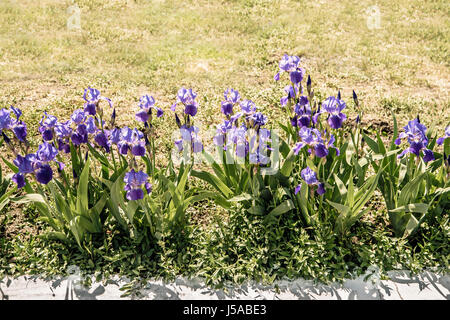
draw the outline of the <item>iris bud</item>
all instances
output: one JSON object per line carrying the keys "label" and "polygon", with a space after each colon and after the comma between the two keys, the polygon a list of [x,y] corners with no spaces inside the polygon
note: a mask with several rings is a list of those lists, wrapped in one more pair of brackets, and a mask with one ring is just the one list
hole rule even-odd
{"label": "iris bud", "polygon": [[353,98],[354,102],[357,107],[359,106],[359,102],[356,94],[354,90],[353,91]]}

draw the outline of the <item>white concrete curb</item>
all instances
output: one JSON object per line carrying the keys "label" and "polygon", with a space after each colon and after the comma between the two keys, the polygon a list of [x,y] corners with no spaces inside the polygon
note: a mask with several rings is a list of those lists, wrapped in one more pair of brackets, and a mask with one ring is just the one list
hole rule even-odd
{"label": "white concrete curb", "polygon": [[165,283],[160,280],[148,281],[146,285],[140,288],[136,288],[130,296],[120,297],[125,292],[118,289],[130,282],[126,279],[117,277],[107,280],[105,285],[94,281],[90,288],[83,287],[79,283],[80,278],[76,273],[66,277],[58,277],[47,279],[35,276],[22,276],[15,279],[7,278],[0,280],[0,299],[21,300],[37,299],[42,300],[60,300],[64,299],[87,300],[148,299],[163,300],[168,299],[215,300],[219,299],[282,300],[315,300],[319,299],[334,300],[408,300],[412,299],[429,300],[450,300],[450,275],[440,275],[427,271],[412,277],[408,271],[393,271],[389,273],[390,280],[380,280],[376,272],[369,280],[364,281],[365,276],[350,280],[346,280],[343,284],[333,283],[328,285],[322,284],[316,284],[312,281],[300,279],[293,281],[281,280],[270,286],[253,283],[240,286],[230,286],[225,290],[218,290],[207,287],[200,279],[188,279],[179,278],[175,282]]}

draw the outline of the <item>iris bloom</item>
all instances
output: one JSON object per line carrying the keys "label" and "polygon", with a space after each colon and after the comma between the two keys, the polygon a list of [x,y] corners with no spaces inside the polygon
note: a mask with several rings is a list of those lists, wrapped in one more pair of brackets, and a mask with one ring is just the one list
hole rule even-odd
{"label": "iris bloom", "polygon": [[138,200],[144,198],[144,192],[141,186],[145,185],[144,186],[148,195],[152,190],[152,185],[148,181],[148,175],[141,171],[136,172],[133,168],[132,170],[126,173],[124,179],[125,184],[124,190],[127,191],[126,198],[129,200]]}
{"label": "iris bloom", "polygon": [[295,145],[294,149],[294,153],[297,154],[299,153],[301,149],[307,146],[309,147],[309,152],[320,158],[326,157],[329,152],[329,148],[334,148],[339,156],[339,150],[334,146],[335,138],[332,134],[328,141],[324,138],[326,135],[326,131],[324,135],[316,128],[303,127],[299,130],[299,134],[301,141]]}
{"label": "iris bloom", "polygon": [[[42,184],[48,184],[52,180],[53,176],[53,170],[49,164],[51,161],[55,161],[56,156],[58,153],[57,149],[51,144],[45,142],[38,146],[38,149],[36,153],[28,154],[24,157],[18,154],[16,158],[13,162],[18,168],[19,172],[13,175],[12,180],[16,183],[18,188],[21,188],[25,186],[25,176],[28,174],[33,174],[38,182]],[[57,162],[57,163],[60,168],[64,166],[64,164]]]}
{"label": "iris bloom", "polygon": [[45,143],[40,144],[36,153],[36,158],[40,161],[44,162],[48,162],[53,161],[58,153],[57,149],[51,144],[47,142],[43,142]]}
{"label": "iris bloom", "polygon": [[199,138],[198,134],[200,130],[197,126],[192,126],[188,127],[187,125],[182,125],[180,129],[181,136],[181,140],[179,140],[175,141],[175,144],[180,152],[184,150],[183,141],[188,143],[191,145],[191,149],[194,153],[198,153],[202,151],[203,151],[203,145]]}
{"label": "iris bloom", "polygon": [[298,85],[302,80],[305,72],[304,69],[299,67],[300,59],[298,56],[290,56],[286,54],[285,54],[279,63],[279,66],[280,70],[274,77],[274,78],[277,82],[280,78],[281,73],[285,72],[289,72],[291,82],[295,85]]}
{"label": "iris bloom", "polygon": [[100,91],[96,89],[88,87],[89,88],[84,90],[83,98],[86,102],[84,105],[84,111],[85,113],[90,115],[95,116],[97,112],[97,108],[100,101],[101,100],[108,102],[109,106],[112,107],[112,103],[110,99],[102,96],[100,95]]}
{"label": "iris bloom", "polygon": [[284,88],[284,91],[288,94],[280,99],[280,103],[282,106],[286,106],[290,99],[295,99],[298,93],[298,88],[290,85],[289,85]]}
{"label": "iris bloom", "polygon": [[226,138],[228,131],[232,129],[232,122],[229,120],[225,120],[221,125],[217,125],[216,135],[214,136],[213,140],[215,144],[219,146],[223,146],[225,144]]}
{"label": "iris bloom", "polygon": [[250,100],[245,100],[240,102],[241,111],[245,114],[248,115],[253,113],[256,112],[256,106],[254,102]]}
{"label": "iris bloom", "polygon": [[14,122],[10,115],[11,111],[7,109],[3,108],[0,111],[0,132],[4,130],[11,130]]}
{"label": "iris bloom", "polygon": [[414,154],[419,158],[421,150],[423,153],[423,159],[426,163],[435,159],[433,151],[426,148],[428,144],[428,140],[426,136],[426,131],[427,129],[425,125],[421,124],[418,118],[408,122],[408,124],[403,128],[405,132],[401,132],[395,142],[396,145],[400,145],[402,139],[406,138],[410,146],[401,153],[398,157],[399,158],[403,157],[406,154],[410,153]]}
{"label": "iris bloom", "polygon": [[185,114],[187,114],[191,116],[195,116],[197,112],[197,108],[198,104],[195,100],[197,94],[190,89],[188,90],[184,88],[182,88],[178,91],[177,95],[177,99],[176,101],[172,106],[170,110],[175,111],[178,103],[182,103],[185,107],[185,111],[184,109]]}
{"label": "iris bloom", "polygon": [[[72,132],[71,139],[74,145],[79,145],[88,142],[88,135],[96,134],[99,130],[96,125],[96,121],[95,121],[94,117],[86,115],[86,113],[82,109],[78,109],[73,112],[71,119],[71,124],[75,124],[75,128]],[[66,132],[69,130],[66,128],[61,128],[60,128]],[[68,126],[68,123],[64,124]]]}
{"label": "iris bloom", "polygon": [[266,116],[260,112],[254,112],[249,118],[250,125],[254,128],[258,128],[265,125],[266,124],[268,119],[267,116]]}
{"label": "iris bloom", "polygon": [[[270,140],[270,131],[261,127],[267,123],[267,117],[263,114],[258,112],[255,104],[250,100],[244,100],[240,102],[241,111],[231,116],[232,112],[224,112],[224,104],[222,104],[222,112],[228,117],[223,123],[217,126],[216,134],[213,139],[215,145],[220,146],[225,150],[232,150],[238,158],[245,158],[248,154],[250,163],[267,164],[269,160],[266,154],[268,149],[268,143]],[[240,99],[239,93],[231,88],[225,92],[225,98],[229,100],[227,103],[237,103]],[[239,119],[244,120],[239,125]],[[229,97],[232,93],[232,98]]]}
{"label": "iris bloom", "polygon": [[111,144],[110,140],[109,140],[107,135],[106,132],[100,132],[95,136],[94,140],[98,145],[104,148],[107,153],[109,153]]}
{"label": "iris bloom", "polygon": [[303,127],[307,127],[309,126],[311,122],[312,114],[311,108],[307,97],[302,95],[299,99],[299,103],[297,103],[294,109],[295,115],[291,122],[293,126],[296,126],[300,128]]}
{"label": "iris bloom", "polygon": [[329,114],[328,123],[330,127],[334,129],[338,129],[342,127],[343,121],[345,121],[347,117],[342,111],[346,106],[345,102],[333,96],[328,97],[322,104],[322,108],[321,113],[327,112]]}
{"label": "iris bloom", "polygon": [[437,139],[437,143],[438,145],[442,145],[447,138],[450,138],[450,126],[447,126],[446,130],[445,128],[445,132],[444,136]]}
{"label": "iris bloom", "polygon": [[69,153],[70,151],[70,147],[69,140],[72,134],[71,121],[72,120],[69,120],[65,122],[58,122],[54,128],[54,131],[57,137],[58,149],[60,151],[64,151],[62,152]]}
{"label": "iris bloom", "polygon": [[[27,135],[27,128],[24,122],[20,120],[22,113],[20,109],[11,106],[9,110],[4,108],[0,110],[0,133],[5,137],[6,135],[2,132],[8,130],[12,131],[18,140],[22,142],[25,142]],[[15,114],[16,120],[11,116],[11,112]]]}
{"label": "iris bloom", "polygon": [[136,120],[139,121],[143,122],[147,122],[152,112],[152,109],[154,109],[158,118],[162,116],[163,115],[163,111],[162,109],[155,106],[155,99],[151,96],[145,95],[140,98],[140,101],[139,106],[141,110],[137,113],[136,114]]}
{"label": "iris bloom", "polygon": [[136,129],[131,129],[127,127],[121,128],[120,136],[120,140],[117,145],[120,153],[126,156],[130,150],[132,155],[137,156],[145,156],[145,147],[144,134],[140,131]]}
{"label": "iris bloom", "polygon": [[42,137],[44,141],[49,141],[53,140],[54,128],[56,127],[57,123],[57,119],[55,116],[47,114],[47,112],[44,112],[44,114],[40,122],[39,132],[42,134]]}
{"label": "iris bloom", "polygon": [[[319,195],[323,195],[325,192],[324,183],[319,182],[318,178],[317,180],[317,175],[315,171],[308,167],[307,167],[301,171],[301,176],[304,181],[310,186],[317,186],[317,190],[316,190]],[[295,189],[295,194],[297,194],[301,189],[301,184],[299,184]]]}
{"label": "iris bloom", "polygon": [[267,145],[271,140],[271,136],[270,131],[262,127],[257,133],[257,134],[250,137],[250,141],[249,146],[250,151],[249,162],[257,164],[268,164],[270,160],[268,156],[268,150],[273,150]]}

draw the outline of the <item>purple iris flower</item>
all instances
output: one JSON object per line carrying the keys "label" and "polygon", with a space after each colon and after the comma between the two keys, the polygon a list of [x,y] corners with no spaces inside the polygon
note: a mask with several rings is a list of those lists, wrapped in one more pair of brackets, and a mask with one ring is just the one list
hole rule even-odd
{"label": "purple iris flower", "polygon": [[311,169],[312,168],[307,167],[301,171],[301,176],[304,181],[309,185],[313,185],[318,184],[318,181],[316,172]]}
{"label": "purple iris flower", "polygon": [[[85,134],[81,134],[77,132],[76,132],[72,134],[71,139],[73,144],[77,146],[78,145],[89,142],[88,141],[88,137],[87,133]],[[79,128],[83,126],[81,125],[80,125]]]}
{"label": "purple iris flower", "polygon": [[185,114],[192,115],[190,116],[195,116],[197,112],[197,103],[195,100],[197,94],[190,89],[188,90],[184,88],[182,88],[178,91],[177,96],[177,101],[172,105],[171,110],[174,111],[176,110],[176,105],[181,102],[185,107]]}
{"label": "purple iris flower", "polygon": [[48,162],[53,161],[58,153],[57,149],[51,144],[47,142],[43,142],[45,143],[40,144],[36,153],[36,156],[39,161],[44,162]]}
{"label": "purple iris flower", "polygon": [[432,151],[426,148],[428,144],[428,140],[426,136],[426,131],[427,129],[425,125],[421,124],[418,118],[408,122],[408,124],[403,128],[405,132],[401,132],[395,142],[396,145],[400,145],[402,139],[406,138],[410,146],[401,153],[398,157],[399,158],[403,157],[406,154],[410,153],[415,154],[418,158],[420,155],[421,150],[424,155],[423,159],[426,163],[435,159],[434,154]]}
{"label": "purple iris flower", "polygon": [[63,151],[65,153],[69,153],[70,149],[69,140],[72,134],[72,128],[70,127],[71,123],[71,120],[69,120],[65,122],[58,122],[54,128],[54,131],[58,139],[57,138],[58,145],[58,149],[59,151]]}
{"label": "purple iris flower", "polygon": [[24,157],[20,156],[22,155],[17,155],[16,159],[12,162],[18,167],[19,173],[25,174],[29,173],[33,173],[35,169],[35,165],[38,161],[35,154],[28,154]]}
{"label": "purple iris flower", "polygon": [[240,95],[238,91],[233,89],[228,89],[224,91],[224,95],[225,101],[221,101],[221,110],[223,114],[227,116],[231,116],[233,113],[233,109],[234,105],[238,103],[240,99]]}
{"label": "purple iris flower", "polygon": [[27,134],[27,128],[25,123],[21,121],[20,121],[13,127],[13,131],[15,135],[19,140],[23,142],[26,140]]}
{"label": "purple iris flower", "polygon": [[143,95],[140,99],[140,103],[139,106],[141,110],[137,113],[136,114],[136,120],[139,121],[143,122],[147,122],[152,111],[152,109],[155,109],[158,118],[162,116],[163,114],[163,110],[155,106],[155,99],[151,96],[147,95]]}
{"label": "purple iris flower", "polygon": [[120,139],[121,129],[117,128],[112,129],[114,130],[109,131],[109,139],[111,144],[115,144],[117,145],[120,141]]}
{"label": "purple iris flower", "polygon": [[53,172],[49,164],[41,164],[37,170],[35,174],[36,178],[37,181],[42,184],[47,184],[51,181],[53,176]]}
{"label": "purple iris flower", "polygon": [[311,117],[312,113],[311,108],[309,104],[308,98],[305,96],[301,96],[299,99],[299,103],[296,104],[294,111],[296,113],[297,117],[296,116],[297,121],[296,126],[300,127],[307,127],[310,125],[311,121]]}
{"label": "purple iris flower", "polygon": [[261,112],[257,112],[253,114],[249,117],[250,121],[255,128],[257,127],[264,126],[267,122],[268,118],[263,114]]}
{"label": "purple iris flower", "polygon": [[297,95],[298,93],[298,89],[296,86],[295,88],[290,85],[289,85],[284,88],[284,89],[287,95],[286,96],[281,98],[280,102],[282,106],[284,106],[288,103],[290,99],[294,99]]}
{"label": "purple iris flower", "polygon": [[299,143],[298,142],[294,148],[295,154],[298,154],[302,148],[306,146],[310,147],[311,153],[312,151],[316,157],[322,158],[327,156],[329,151],[326,145],[326,141],[322,137],[322,135],[318,129],[306,127],[302,127],[299,131],[299,135],[301,139]]}
{"label": "purple iris flower", "polygon": [[213,139],[215,145],[219,146],[223,146],[225,142],[226,136],[229,130],[231,130],[233,126],[232,127],[233,122],[228,120],[225,120],[223,124],[217,126],[217,129],[216,134]]}
{"label": "purple iris flower", "polygon": [[107,135],[103,132],[101,132],[97,134],[94,139],[97,144],[105,149],[105,150],[108,154],[110,151],[110,142],[107,137]]}
{"label": "purple iris flower", "polygon": [[[79,145],[88,142],[88,134],[96,134],[99,130],[96,125],[95,117],[90,116],[86,116],[85,112],[81,109],[77,109],[72,114],[70,122],[68,122],[57,125],[58,130],[62,136],[66,136],[71,132],[71,137],[71,139],[74,145]],[[72,132],[71,131],[70,126],[71,122],[75,124],[76,130]]]}
{"label": "purple iris flower", "polygon": [[297,115],[292,116],[294,117],[289,117],[290,122],[293,127],[297,127],[298,126],[297,121],[298,123],[298,119]]}
{"label": "purple iris flower", "polygon": [[296,84],[300,83],[303,78],[304,70],[301,68],[299,68],[300,58],[297,56],[290,56],[286,54],[282,57],[282,58],[279,63],[279,66],[280,70],[274,77],[274,78],[277,82],[280,78],[281,73],[286,72],[290,73],[290,77],[292,82]]}
{"label": "purple iris flower", "polygon": [[87,125],[84,123],[77,125],[76,131],[79,135],[86,136],[86,138],[88,133],[87,129]]}
{"label": "purple iris flower", "polygon": [[345,102],[333,96],[328,97],[322,104],[322,109],[321,113],[325,112],[329,113],[328,123],[330,127],[334,129],[338,129],[342,127],[342,124],[347,118],[345,114],[341,112],[346,106]]}
{"label": "purple iris flower", "polygon": [[[199,128],[194,126],[188,127],[186,125],[182,125],[180,129],[181,137],[182,137],[182,141],[185,141],[191,144],[192,150],[195,153],[201,152],[203,149],[203,145],[200,140],[198,136],[199,130],[200,132]],[[180,143],[176,141],[175,143],[178,149],[181,151],[183,150],[182,146],[180,146]]]}
{"label": "purple iris flower", "polygon": [[71,136],[72,130],[70,126],[71,125],[71,121],[69,120],[65,122],[59,122],[55,125],[54,130],[56,134],[57,137],[62,138],[67,138]]}
{"label": "purple iris flower", "polygon": [[57,124],[57,119],[55,116],[47,114],[47,112],[44,112],[44,114],[40,122],[39,132],[42,134],[42,137],[44,141],[51,141],[53,138],[53,133],[54,129]]}
{"label": "purple iris flower", "polygon": [[[302,178],[308,185],[313,186],[317,186],[317,190],[316,190],[319,195],[325,194],[325,190],[324,183],[319,182],[316,172],[311,169],[311,168],[307,167],[301,171],[301,176]],[[295,190],[295,195],[299,192],[301,188],[301,184],[297,186]]]}
{"label": "purple iris flower", "polygon": [[61,151],[67,154],[70,153],[70,143],[69,145],[68,140],[62,139],[58,139],[58,151]]}
{"label": "purple iris flower", "polygon": [[97,108],[100,101],[101,100],[108,102],[109,106],[112,107],[112,103],[110,99],[102,96],[100,95],[100,91],[96,89],[89,87],[87,87],[89,88],[84,90],[83,98],[86,102],[84,105],[84,111],[85,113],[93,116],[97,114],[96,108]]}
{"label": "purple iris flower", "polygon": [[132,170],[125,174],[124,181],[126,184],[123,190],[127,191],[126,198],[129,200],[138,200],[144,198],[144,192],[142,188],[143,184],[148,194],[152,189],[150,183],[148,183],[148,175],[141,171],[136,172],[133,168]]}
{"label": "purple iris flower", "polygon": [[297,68],[297,70],[291,72],[290,75],[290,79],[293,84],[294,82],[294,85],[298,85],[303,79],[304,75],[304,71],[305,72],[303,68]]}
{"label": "purple iris flower", "polygon": [[319,183],[318,185],[317,192],[319,195],[323,195],[326,191],[325,188],[325,184],[323,183]]}
{"label": "purple iris flower", "polygon": [[74,111],[71,117],[71,120],[76,124],[80,124],[84,122],[86,118],[85,112],[81,109],[78,109]]}
{"label": "purple iris flower", "polygon": [[[0,110],[0,131],[6,140],[8,137],[2,132],[6,130],[11,130],[19,141],[25,142],[27,135],[27,127],[24,122],[19,120],[22,114],[21,110],[12,106],[8,109],[4,108]],[[17,119],[11,118],[11,113],[12,111]]]}
{"label": "purple iris flower", "polygon": [[86,125],[86,132],[89,134],[94,134],[98,131],[97,127],[95,123],[95,119],[93,117],[89,117],[86,121],[85,123]]}
{"label": "purple iris flower", "polygon": [[136,129],[131,129],[127,127],[121,128],[120,136],[120,140],[118,143],[118,147],[120,154],[126,155],[130,150],[133,156],[144,156],[146,151],[145,147],[144,134],[140,131]]}
{"label": "purple iris flower", "polygon": [[223,101],[221,104],[221,110],[224,115],[228,116],[232,114],[233,114],[233,103],[227,101]]}
{"label": "purple iris flower", "polygon": [[191,116],[195,116],[197,113],[197,104],[190,104],[185,106],[185,114],[187,114]]}
{"label": "purple iris flower", "polygon": [[238,91],[231,88],[224,91],[224,96],[225,100],[234,104],[238,103],[240,99],[240,95]]}
{"label": "purple iris flower", "polygon": [[3,130],[10,130],[12,127],[13,123],[13,119],[12,119],[10,114],[10,110],[4,108],[0,110],[0,132]]}
{"label": "purple iris flower", "polygon": [[18,168],[19,172],[13,176],[12,180],[17,184],[18,188],[22,188],[25,184],[25,174],[35,174],[36,180],[42,184],[46,184],[51,181],[53,176],[53,172],[50,166],[47,162],[48,159],[50,161],[54,159],[54,152],[57,150],[52,150],[51,145],[47,145],[49,144],[45,142],[39,147],[37,154],[29,154],[24,157],[18,155],[13,162]]}
{"label": "purple iris flower", "polygon": [[447,138],[450,138],[450,125],[448,126],[447,126],[445,130],[445,134],[444,136],[437,139],[437,143],[438,145],[442,145]]}
{"label": "purple iris flower", "polygon": [[240,102],[240,106],[243,113],[248,115],[249,114],[256,112],[256,106],[254,102],[250,100],[245,100]]}
{"label": "purple iris flower", "polygon": [[24,187],[26,183],[25,184],[25,179],[24,175],[20,173],[17,173],[12,176],[12,181],[16,183],[17,184],[17,188],[20,189]]}

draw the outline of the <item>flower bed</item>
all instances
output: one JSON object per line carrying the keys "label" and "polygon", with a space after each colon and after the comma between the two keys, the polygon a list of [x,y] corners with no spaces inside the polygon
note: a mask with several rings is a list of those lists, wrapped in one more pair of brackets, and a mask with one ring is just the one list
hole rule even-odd
{"label": "flower bed", "polygon": [[[120,127],[116,125],[116,111],[111,100],[102,96],[98,90],[91,88],[84,90],[84,108],[75,110],[70,119],[59,120],[53,115],[45,113],[38,125],[42,141],[36,148],[27,139],[27,125],[21,120],[22,112],[14,107],[0,110],[0,126],[3,144],[15,158],[12,162],[3,157],[3,161],[12,171],[13,188],[2,176],[0,205],[32,203],[42,221],[50,228],[45,239],[56,239],[70,249],[92,257],[100,252],[126,247],[148,259],[157,254],[161,266],[168,246],[185,253],[177,256],[179,266],[188,265],[202,274],[226,273],[226,266],[239,266],[234,272],[221,277],[241,281],[248,277],[262,277],[267,281],[281,276],[296,277],[295,267],[309,268],[303,262],[318,258],[318,266],[341,263],[340,272],[358,264],[353,261],[355,254],[348,246],[349,239],[366,237],[374,227],[360,221],[375,210],[374,204],[381,198],[390,223],[384,227],[393,230],[392,240],[412,245],[428,241],[420,229],[423,224],[428,228],[437,222],[445,224],[439,234],[445,246],[436,251],[448,255],[445,232],[448,219],[450,182],[450,125],[440,136],[432,136],[418,117],[399,130],[393,113],[393,135],[386,145],[379,134],[373,136],[361,126],[362,114],[355,91],[352,99],[358,114],[354,125],[350,126],[346,113],[346,104],[339,93],[322,100],[316,98],[310,76],[306,78],[298,57],[285,55],[280,62],[275,81],[282,81],[283,73],[287,74],[286,95],[279,100],[286,117],[269,128],[267,118],[251,100],[242,99],[237,89],[226,89],[220,108],[224,118],[210,141],[205,141],[195,119],[199,105],[192,89],[181,88],[171,109],[177,136],[174,140],[174,151],[163,168],[156,165],[158,146],[153,123],[166,115],[150,95],[141,96],[135,119],[141,124],[139,128]],[[227,234],[209,230],[206,237],[193,232],[189,211],[190,207],[206,202],[229,211],[228,221],[222,222]],[[370,253],[378,245],[373,238],[364,247]],[[213,262],[218,251],[223,253],[220,268]],[[120,242],[111,243],[115,231]],[[191,237],[196,234],[199,238],[194,246]],[[336,252],[344,255],[336,261]],[[19,189],[22,194],[11,197]],[[133,260],[136,269],[141,264]]]}

